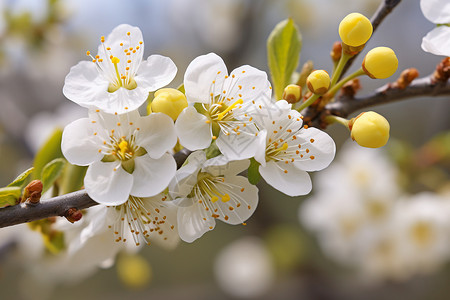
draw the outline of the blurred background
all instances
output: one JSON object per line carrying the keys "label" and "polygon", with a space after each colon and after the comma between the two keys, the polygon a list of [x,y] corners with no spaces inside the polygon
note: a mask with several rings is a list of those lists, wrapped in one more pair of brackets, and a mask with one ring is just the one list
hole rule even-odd
{"label": "blurred background", "polygon": [[[446,299],[450,292],[449,241],[439,240],[438,232],[450,232],[445,219],[450,220],[449,189],[450,147],[448,131],[450,127],[450,102],[448,98],[418,98],[373,108],[388,119],[391,125],[391,142],[381,151],[360,149],[354,142],[337,151],[336,168],[313,175],[314,189],[310,196],[290,198],[261,183],[259,206],[246,227],[218,223],[215,229],[192,244],[182,243],[173,251],[153,246],[142,248],[138,255],[120,254],[115,266],[103,269],[80,281],[43,287],[29,277],[23,276],[27,268],[11,246],[0,247],[0,294],[2,299],[122,299],[127,296],[142,299],[370,299]],[[158,54],[170,57],[178,66],[178,75],[169,87],[177,87],[182,81],[187,65],[197,56],[211,52],[221,55],[230,70],[246,63],[268,72],[266,57],[266,40],[275,24],[291,16],[304,36],[300,64],[312,59],[316,68],[332,71],[332,62],[329,55],[333,42],[339,39],[337,30],[340,20],[350,12],[359,12],[369,17],[375,12],[380,0],[136,0],[132,1],[106,0],[0,0],[0,186],[5,186],[32,164],[33,156],[55,127],[61,127],[87,113],[63,96],[62,89],[69,68],[85,58],[87,49],[95,53],[101,36],[106,35],[119,24],[126,23],[140,27],[144,35],[145,55]],[[435,26],[422,15],[418,1],[403,1],[382,24],[367,45],[365,51],[377,46],[388,46],[396,51],[400,67],[390,81],[394,81],[404,68],[415,67],[422,76],[430,75],[442,58],[423,52],[420,46],[422,37]],[[397,255],[388,265],[367,254],[378,244],[367,237],[376,236],[376,240],[395,239],[388,234],[400,222],[413,226],[414,221],[399,221],[404,202],[416,202],[416,195],[439,202],[440,208],[403,209],[419,211],[416,221],[433,219],[434,215],[421,216],[420,211],[448,211],[441,222],[417,233],[421,242],[441,241],[436,252],[421,249],[416,253],[440,258],[414,267],[405,262],[397,266]],[[356,199],[357,205],[378,192],[391,204],[382,209],[392,210],[394,216],[374,225],[363,218],[347,199]],[[338,239],[337,220],[349,211],[364,220],[363,238],[323,242]],[[357,187],[343,181],[345,176],[362,176],[351,167],[356,163],[347,157],[360,157],[359,164],[365,166],[372,184],[387,174],[389,179],[377,184],[377,191],[368,192],[368,186]],[[346,128],[332,126],[326,131],[334,138],[339,149],[349,137]],[[368,94],[389,81],[363,78],[361,95]],[[362,59],[362,55],[351,69],[356,70]],[[329,197],[341,201],[327,204]],[[6,236],[7,229],[0,229],[0,236]],[[375,162],[386,162],[381,170]],[[350,191],[361,188],[358,196]],[[44,267],[39,276],[47,276]],[[340,207],[341,211],[334,213],[334,207]],[[328,186],[325,182],[334,182],[335,186]]]}

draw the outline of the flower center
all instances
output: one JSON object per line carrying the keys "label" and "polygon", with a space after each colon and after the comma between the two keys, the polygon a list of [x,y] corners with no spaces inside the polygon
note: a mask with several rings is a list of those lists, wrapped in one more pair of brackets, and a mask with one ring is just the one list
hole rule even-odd
{"label": "flower center", "polygon": [[111,138],[109,145],[106,143],[108,149],[102,159],[102,162],[109,162],[120,161],[123,169],[129,173],[133,173],[135,166],[134,157],[143,155],[147,153],[147,152],[144,148],[140,147],[134,143],[135,136],[134,138],[133,134],[129,140],[127,140],[123,137],[119,139],[113,136],[109,137]]}
{"label": "flower center", "polygon": [[412,238],[419,246],[424,247],[429,246],[431,243],[433,239],[433,231],[429,223],[421,221],[422,222],[416,222],[411,229],[411,234]]}
{"label": "flower center", "polygon": [[102,47],[98,54],[94,57],[87,51],[87,55],[92,58],[92,62],[96,65],[97,69],[103,78],[109,82],[108,88],[108,92],[113,93],[122,87],[126,89],[131,90],[137,87],[137,83],[134,78],[142,60],[143,51],[142,46],[143,42],[139,40],[139,45],[132,45],[131,33],[128,31],[122,42],[117,45],[106,46],[104,37],[101,38]]}
{"label": "flower center", "polygon": [[[218,182],[223,182],[223,177],[215,177],[208,173],[204,172],[200,172],[197,177],[197,183],[194,187],[191,193],[195,193],[199,199],[209,199],[213,203],[217,202],[220,198],[222,202],[227,202],[230,200],[230,196],[228,193],[224,193],[218,190],[217,185]],[[193,195],[189,195],[192,197]]]}

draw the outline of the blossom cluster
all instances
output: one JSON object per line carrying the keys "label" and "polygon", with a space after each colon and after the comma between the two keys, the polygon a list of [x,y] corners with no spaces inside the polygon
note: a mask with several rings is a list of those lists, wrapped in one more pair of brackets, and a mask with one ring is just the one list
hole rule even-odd
{"label": "blossom cluster", "polygon": [[331,167],[317,176],[316,180],[318,192],[301,206],[299,216],[303,224],[316,235],[321,248],[325,255],[346,266],[350,266],[366,278],[373,280],[381,280],[385,279],[404,280],[418,274],[425,274],[434,271],[450,260],[450,197],[436,193],[424,192],[414,195],[406,194],[399,189],[398,179],[399,175],[381,149],[362,150],[346,144],[341,150],[338,158]]}
{"label": "blossom cluster", "polygon": [[[246,177],[238,175],[253,165],[268,184],[290,196],[304,195],[310,192],[312,186],[308,171],[316,171],[327,167],[334,157],[335,143],[325,132],[302,125],[302,115],[284,100],[276,101],[272,99],[272,88],[265,72],[247,65],[237,68],[229,73],[222,59],[213,53],[197,57],[189,65],[185,73],[182,92],[171,89],[161,89],[174,79],[177,69],[171,59],[154,54],[143,61],[144,45],[140,28],[120,24],[107,38],[102,37],[97,56],[87,52],[92,61],[82,61],[72,68],[66,78],[63,93],[70,100],[89,109],[89,116],[72,122],[64,129],[61,146],[64,156],[73,165],[88,166],[84,182],[85,190],[92,199],[102,205],[107,212],[99,215],[95,225],[112,229],[116,241],[125,242],[131,238],[138,246],[142,242],[150,243],[154,238],[171,242],[179,238],[190,243],[214,228],[217,219],[229,224],[245,224],[258,205],[258,189]],[[192,151],[184,165],[178,169],[172,153],[182,147]],[[138,110],[154,90],[156,98],[149,106],[148,115],[142,116]]]}

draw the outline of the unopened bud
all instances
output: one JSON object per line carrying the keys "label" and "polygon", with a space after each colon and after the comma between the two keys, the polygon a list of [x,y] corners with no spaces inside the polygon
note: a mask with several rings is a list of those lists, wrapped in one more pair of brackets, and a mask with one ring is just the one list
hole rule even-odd
{"label": "unopened bud", "polygon": [[284,90],[282,97],[282,99],[286,100],[289,103],[294,103],[299,102],[302,96],[302,90],[300,86],[299,85],[291,84],[292,85],[288,85]]}
{"label": "unopened bud", "polygon": [[309,75],[307,79],[307,85],[310,91],[315,94],[321,95],[325,94],[328,90],[330,86],[330,78],[328,74],[325,70],[316,70]]}
{"label": "unopened bud", "polygon": [[67,210],[64,216],[69,222],[73,223],[80,220],[82,217],[82,212],[76,208],[71,208]]}
{"label": "unopened bud", "polygon": [[312,61],[310,60],[303,64],[298,81],[297,80],[297,85],[304,87],[306,86],[306,82],[307,78],[311,73],[314,69],[314,66]]}
{"label": "unopened bud", "polygon": [[340,60],[342,53],[342,43],[337,41],[333,44],[332,49],[330,53],[330,56],[333,62],[337,62]]}
{"label": "unopened bud", "polygon": [[342,96],[353,97],[361,87],[359,78],[355,78],[349,81],[344,84],[341,90],[341,94]]}
{"label": "unopened bud", "polygon": [[439,82],[443,83],[447,82],[450,77],[450,57],[446,57],[437,65],[434,73],[433,74],[431,79],[433,83],[435,83]]}
{"label": "unopened bud", "polygon": [[340,22],[339,27],[339,34],[343,43],[349,46],[353,47],[357,47],[362,46],[368,41],[372,34],[373,28],[370,20],[363,15],[359,13],[350,13]]}
{"label": "unopened bud", "polygon": [[26,202],[27,204],[31,204],[31,205],[39,203],[40,201],[43,185],[41,181],[39,180],[32,180],[24,189],[22,200],[22,202]]}
{"label": "unopened bud", "polygon": [[390,126],[388,121],[382,116],[372,111],[364,112],[349,121],[349,128],[351,131],[351,138],[355,141],[361,146],[371,148],[378,148],[384,146],[387,142],[389,138],[389,134]]}
{"label": "unopened bud", "polygon": [[151,104],[151,112],[160,112],[165,114],[172,118],[175,121],[180,113],[188,106],[187,100],[185,95],[177,89],[169,88],[164,88],[155,92],[155,97]]}
{"label": "unopened bud", "polygon": [[376,47],[368,52],[363,60],[362,67],[365,73],[370,77],[375,79],[381,79],[388,78],[396,72],[398,65],[398,60],[393,50],[387,47]]}
{"label": "unopened bud", "polygon": [[404,89],[411,84],[412,81],[419,76],[419,73],[417,69],[413,68],[408,68],[402,72],[400,76],[395,83],[393,83],[391,87],[393,88]]}

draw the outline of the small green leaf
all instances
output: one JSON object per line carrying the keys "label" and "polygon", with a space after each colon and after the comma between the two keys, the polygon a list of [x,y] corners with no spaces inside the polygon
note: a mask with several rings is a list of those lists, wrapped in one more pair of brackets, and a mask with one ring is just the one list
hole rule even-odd
{"label": "small green leaf", "polygon": [[21,187],[11,186],[12,187],[8,187],[0,188],[0,208],[17,204],[21,194]]}
{"label": "small green leaf", "polygon": [[250,163],[250,165],[248,169],[248,179],[251,184],[255,185],[260,181],[261,177],[259,170],[260,163],[258,162],[253,158],[251,158]]}
{"label": "small green leaf", "polygon": [[28,169],[22,173],[12,182],[7,186],[10,187],[22,187],[24,184],[26,180],[31,173],[34,169],[33,167]]}
{"label": "small green leaf", "polygon": [[63,156],[61,151],[62,131],[61,129],[56,129],[51,136],[41,148],[36,155],[35,159],[33,164],[34,168],[32,179],[40,179],[41,174],[43,169],[48,163],[57,158],[62,158]]}
{"label": "small green leaf", "polygon": [[292,19],[287,19],[277,24],[269,36],[267,41],[268,65],[270,70],[275,93],[276,101],[282,98],[284,88],[290,83],[291,77],[298,65],[301,48],[301,35],[297,27]]}
{"label": "small green leaf", "polygon": [[77,166],[67,163],[63,174],[62,181],[60,187],[61,194],[65,194],[80,190],[84,183],[84,178],[87,170],[87,166]]}
{"label": "small green leaf", "polygon": [[53,184],[59,177],[61,174],[64,168],[66,163],[65,159],[59,158],[53,160],[43,167],[42,173],[41,180],[43,184],[43,188],[42,193],[45,193]]}

